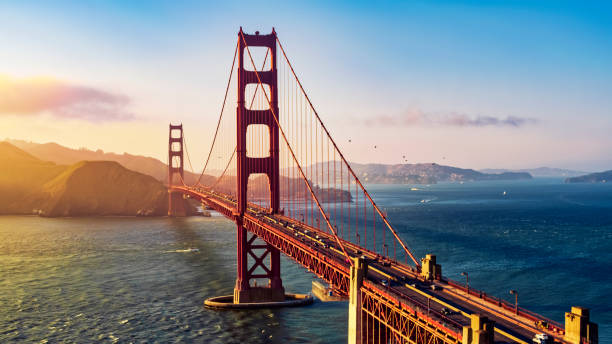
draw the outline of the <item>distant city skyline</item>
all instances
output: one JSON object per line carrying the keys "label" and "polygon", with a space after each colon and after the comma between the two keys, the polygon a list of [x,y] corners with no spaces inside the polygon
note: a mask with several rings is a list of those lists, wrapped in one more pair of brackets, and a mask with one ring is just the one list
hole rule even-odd
{"label": "distant city skyline", "polygon": [[330,2],[241,4],[237,2],[194,2],[57,1],[51,2],[9,1],[0,3],[0,43],[4,47],[0,56],[0,139],[10,138],[38,142],[55,142],[69,147],[153,156],[165,162],[168,122],[183,122],[194,165],[201,166],[210,146],[239,29],[268,33],[274,26],[320,115],[349,161],[362,163],[405,163],[431,162],[474,169],[493,168],[517,169],[544,166],[590,171],[610,170],[612,165],[612,5],[604,2],[449,1],[431,2],[425,1],[373,3],[367,2]]}

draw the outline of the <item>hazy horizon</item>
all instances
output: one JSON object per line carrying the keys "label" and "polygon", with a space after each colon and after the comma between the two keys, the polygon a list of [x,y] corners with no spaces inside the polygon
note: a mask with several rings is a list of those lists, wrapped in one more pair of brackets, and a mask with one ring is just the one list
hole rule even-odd
{"label": "hazy horizon", "polygon": [[[475,168],[470,166],[452,165],[446,164],[444,160],[440,162],[434,161],[412,161],[393,163],[366,162],[360,161],[348,161],[352,164],[376,164],[393,165],[416,164],[426,164],[435,163],[441,165],[456,167],[467,169],[473,169],[478,171],[491,170],[510,170],[514,171],[525,170],[529,170],[541,168],[546,168],[566,170],[570,170],[578,172],[588,172],[586,173],[601,172],[592,170],[567,168],[555,166],[546,166],[542,165],[512,168],[496,167]],[[70,147],[57,142],[36,142],[11,138],[7,138],[0,140],[0,142],[4,141],[8,142],[15,141],[23,141],[29,143],[42,145],[47,144],[56,144],[69,149],[79,150],[84,149],[94,152],[100,150],[105,154],[116,154],[120,155],[125,154],[154,158],[162,162],[166,162],[161,158],[155,157],[151,155],[142,154],[135,154],[129,151],[121,152],[117,152],[102,150],[98,148],[80,147]],[[187,166],[185,166],[185,170],[194,173],[199,173],[202,171],[194,168],[194,172]],[[207,169],[208,172],[212,171],[221,172],[219,171]],[[325,161],[319,163],[324,165]],[[609,170],[604,169],[603,171]],[[341,161],[337,159],[336,161]]]}

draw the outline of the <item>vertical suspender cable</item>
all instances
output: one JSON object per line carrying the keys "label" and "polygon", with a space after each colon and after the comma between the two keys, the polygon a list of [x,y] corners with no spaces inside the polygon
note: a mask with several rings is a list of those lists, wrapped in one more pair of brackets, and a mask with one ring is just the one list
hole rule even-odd
{"label": "vertical suspender cable", "polygon": [[[307,188],[324,218],[337,243],[341,249],[347,261],[352,267],[353,263],[348,254],[343,243],[339,239],[331,224],[328,216],[323,209],[321,205],[305,175],[299,163],[297,167],[303,180],[305,180]],[[278,126],[281,134],[286,143],[288,142],[285,134],[283,129],[279,124],[277,116],[272,106],[271,101],[266,92],[265,89],[263,89],[266,99],[271,109],[274,119]],[[254,67],[254,62],[245,38],[241,31],[241,37],[245,45],[250,59]],[[258,72],[254,71],[259,83],[262,84],[262,82]],[[292,151],[292,155],[295,161],[295,156]],[[288,148],[291,150],[291,147]]]}
{"label": "vertical suspender cable", "polygon": [[368,198],[368,199],[389,230],[391,231],[395,238],[401,245],[407,256],[408,254],[417,267],[420,267],[420,264],[416,258],[399,236],[386,217],[378,207],[350,166],[342,153],[338,148],[335,142],[327,129],[321,120],[313,105],[305,91],[291,64],[277,35],[275,33],[276,39],[288,65],[296,80],[296,81],[315,115],[329,139],[332,143],[334,148],[338,151],[340,157],[347,166],[348,171],[354,176],[356,185],[357,185],[364,191],[364,197]]}

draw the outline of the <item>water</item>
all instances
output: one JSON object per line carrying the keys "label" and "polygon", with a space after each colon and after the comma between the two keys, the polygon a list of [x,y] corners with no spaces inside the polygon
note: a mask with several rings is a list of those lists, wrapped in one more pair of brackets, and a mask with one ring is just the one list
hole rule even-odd
{"label": "water", "polygon": [[[50,219],[0,216],[0,342],[122,342],[293,343],[340,343],[346,341],[346,303],[318,303],[302,308],[244,311],[213,311],[201,307],[204,298],[232,293],[235,273],[235,249],[234,224],[220,217],[175,219],[159,218],[85,218]],[[518,289],[520,305],[559,321],[572,304],[591,308],[593,321],[599,323],[601,343],[612,341],[612,185],[562,184],[559,180],[537,179],[529,181],[438,184],[412,191],[409,186],[371,185],[369,189],[418,256],[436,253],[446,276],[462,281],[461,271],[469,271],[470,285],[513,301],[508,289]],[[307,293],[313,276],[283,257],[283,281],[287,291]],[[197,247],[198,252],[184,250]]]}

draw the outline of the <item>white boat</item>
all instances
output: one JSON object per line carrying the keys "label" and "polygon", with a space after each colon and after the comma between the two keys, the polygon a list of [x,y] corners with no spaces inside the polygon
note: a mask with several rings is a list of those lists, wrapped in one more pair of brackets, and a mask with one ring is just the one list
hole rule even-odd
{"label": "white boat", "polygon": [[179,249],[172,251],[168,251],[168,252],[185,253],[197,253],[201,251],[197,248],[188,248],[186,249]]}

